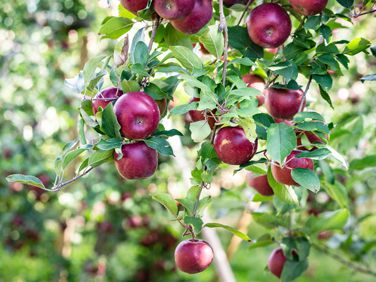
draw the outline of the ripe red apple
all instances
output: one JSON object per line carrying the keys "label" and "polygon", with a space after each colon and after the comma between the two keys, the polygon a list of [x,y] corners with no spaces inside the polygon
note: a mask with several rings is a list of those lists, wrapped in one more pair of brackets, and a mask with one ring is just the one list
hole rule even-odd
{"label": "ripe red apple", "polygon": [[123,178],[128,179],[138,179],[145,178],[149,177],[153,175],[157,168],[158,162],[158,156],[157,151],[149,147],[143,142],[138,142],[136,143],[126,144],[122,146],[122,151],[123,157],[119,160],[117,160],[119,154],[115,153],[115,165],[119,173]]}
{"label": "ripe red apple", "polygon": [[289,0],[290,3],[294,10],[300,14],[304,15],[305,16],[311,16],[322,12],[325,8],[328,2],[328,0]]}
{"label": "ripe red apple", "polygon": [[299,111],[300,105],[303,98],[304,91],[300,90],[281,89],[273,88],[269,88],[265,90],[265,104],[266,108],[270,115],[271,115],[275,118],[286,119],[292,119]]}
{"label": "ripe red apple", "polygon": [[219,130],[216,134],[214,141],[214,148],[220,160],[228,164],[236,165],[240,165],[247,162],[253,157],[256,152],[257,148],[257,144],[252,142],[248,140],[243,129],[240,127],[224,127]]}
{"label": "ripe red apple", "polygon": [[248,0],[224,0],[223,3],[226,7],[230,7],[236,4],[247,4],[248,2]]}
{"label": "ripe red apple", "polygon": [[184,17],[188,15],[193,9],[195,2],[195,0],[154,0],[153,2],[154,8],[158,15],[165,19],[172,20]]}
{"label": "ripe red apple", "polygon": [[139,11],[144,9],[147,7],[148,1],[149,0],[121,0],[121,2],[122,6],[126,8],[128,10],[135,14]]}
{"label": "ripe red apple", "polygon": [[[195,122],[203,120],[205,120],[205,115],[204,111],[194,110],[190,110],[186,115],[186,117],[185,118],[188,123]],[[207,117],[207,121],[211,129],[213,129],[216,122],[214,118],[211,114],[208,114]],[[196,97],[192,99],[191,99],[190,103],[200,101],[200,99]]]}
{"label": "ripe red apple", "polygon": [[124,137],[131,139],[143,139],[149,136],[157,129],[160,118],[160,112],[157,104],[150,96],[143,92],[131,92],[120,97],[115,104],[114,109],[118,121],[121,127],[121,132]]}
{"label": "ripe red apple", "polygon": [[314,169],[314,165],[312,160],[307,158],[296,158],[295,156],[301,153],[303,151],[299,150],[295,150],[290,153],[285,162],[282,168],[279,163],[273,162],[271,167],[272,169],[272,173],[276,181],[283,184],[288,185],[300,186],[299,185],[293,180],[291,175],[292,169],[299,168],[303,168],[312,170]]}
{"label": "ripe red apple", "polygon": [[276,277],[280,278],[283,270],[284,265],[286,261],[286,258],[281,248],[279,248],[274,250],[273,251],[268,260],[268,268],[272,274],[273,273]]}
{"label": "ripe red apple", "polygon": [[[110,103],[116,99],[123,95],[123,93],[121,89],[115,87],[111,87],[106,89],[101,92],[97,93],[94,97],[92,101],[92,106],[93,112],[95,115],[98,111],[99,107],[103,107],[101,108],[103,109]],[[105,99],[109,98],[108,99],[108,100]]]}
{"label": "ripe red apple", "polygon": [[267,179],[267,175],[255,176],[251,173],[248,173],[247,176],[247,181],[249,186],[254,188],[256,191],[262,195],[266,196],[270,196],[274,194],[274,193]]}
{"label": "ripe red apple", "polygon": [[247,27],[249,36],[252,41],[262,47],[267,48],[275,48],[281,46],[287,39],[290,35],[292,26],[290,18],[286,11],[279,5],[274,3],[266,3],[259,6],[252,10],[247,20]]}
{"label": "ripe red apple", "polygon": [[[264,79],[259,76],[252,74],[247,74],[243,76],[243,80],[247,85],[247,87],[254,88],[260,91],[261,92],[263,92],[265,88],[265,83]],[[256,96],[256,97],[258,101],[258,106],[264,105],[265,99],[264,95],[258,95],[260,96]]]}
{"label": "ripe red apple", "polygon": [[202,240],[196,240],[190,239],[192,240],[187,240],[183,241],[176,247],[175,252],[175,258],[176,266],[182,271],[191,274],[198,273],[203,271],[209,267],[212,262],[214,256],[213,251],[209,244]]}
{"label": "ripe red apple", "polygon": [[171,21],[171,23],[174,27],[176,29],[181,32],[188,34],[194,34],[201,30],[210,20],[212,17],[213,11],[212,4],[212,0],[195,0],[195,4],[191,12],[185,17]]}

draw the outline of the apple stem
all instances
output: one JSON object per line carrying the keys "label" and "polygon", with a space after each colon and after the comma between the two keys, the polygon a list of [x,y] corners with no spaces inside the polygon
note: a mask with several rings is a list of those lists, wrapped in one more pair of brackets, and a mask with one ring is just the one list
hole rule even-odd
{"label": "apple stem", "polygon": [[252,4],[253,0],[248,0],[247,5],[246,3],[246,7],[243,12],[238,22],[237,26],[239,26],[241,23],[246,13],[249,9],[250,5]]}
{"label": "apple stem", "polygon": [[307,94],[309,90],[312,80],[312,74],[309,78],[307,85],[305,90],[300,104],[299,111],[300,113],[303,110],[306,99]]}

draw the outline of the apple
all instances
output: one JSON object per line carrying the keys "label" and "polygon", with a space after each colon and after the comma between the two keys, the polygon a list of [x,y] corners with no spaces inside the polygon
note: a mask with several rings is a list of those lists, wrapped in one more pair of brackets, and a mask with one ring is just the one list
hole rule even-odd
{"label": "apple", "polygon": [[325,8],[328,2],[328,0],[289,0],[290,3],[294,10],[300,14],[306,16],[311,16],[322,12]]}
{"label": "apple", "polygon": [[150,96],[143,92],[131,92],[120,97],[115,104],[114,109],[117,119],[121,127],[121,132],[123,136],[129,139],[143,139],[149,136],[157,129],[160,118],[160,112],[157,104]]}
{"label": "apple", "polygon": [[[254,88],[260,91],[261,92],[263,92],[265,88],[265,83],[264,79],[259,76],[252,74],[247,74],[242,77],[243,81],[247,84],[247,87]],[[264,105],[265,99],[264,95],[258,95],[260,96],[256,96],[256,97],[258,101],[258,106]]]}
{"label": "apple", "polygon": [[212,262],[214,256],[213,251],[210,245],[206,242],[202,240],[197,240],[191,239],[183,241],[176,247],[175,252],[175,258],[176,266],[182,271],[186,273],[192,274],[201,272],[208,268]]}
{"label": "apple", "polygon": [[[248,0],[223,0],[223,4],[227,7],[230,7],[236,4],[244,4],[244,5],[248,3]],[[252,0],[251,3],[253,2]]]}
{"label": "apple", "polygon": [[286,261],[286,258],[281,248],[279,248],[274,250],[273,251],[268,260],[268,267],[269,271],[275,275],[276,277],[280,278]]}
{"label": "apple", "polygon": [[213,13],[212,0],[195,0],[194,6],[191,12],[185,17],[171,21],[174,28],[181,32],[188,34],[194,34],[201,30],[210,20],[212,17]]}
{"label": "apple", "polygon": [[314,169],[314,165],[312,160],[307,158],[296,158],[295,156],[301,153],[303,151],[299,150],[293,150],[287,158],[282,168],[280,164],[273,162],[271,167],[272,169],[272,173],[276,181],[283,184],[288,185],[300,186],[293,180],[291,175],[292,169],[299,168],[303,168],[312,170]]}
{"label": "apple", "polygon": [[149,177],[153,175],[157,168],[158,164],[158,156],[157,151],[149,147],[143,142],[135,142],[137,143],[126,144],[122,146],[122,151],[123,157],[118,161],[118,155],[115,151],[114,158],[115,156],[115,165],[119,173],[123,178],[128,179],[140,179]]}
{"label": "apple", "polygon": [[256,176],[251,173],[248,173],[247,176],[247,181],[249,186],[254,188],[257,192],[264,196],[270,196],[274,194],[274,193],[267,179],[267,175]]}
{"label": "apple", "polygon": [[195,0],[155,0],[153,1],[154,9],[157,14],[163,18],[170,20],[172,20],[180,18],[185,17],[192,11],[195,4]]}
{"label": "apple", "polygon": [[252,10],[247,20],[247,27],[249,36],[252,41],[262,47],[267,48],[276,48],[282,45],[287,39],[290,35],[292,27],[291,19],[287,13],[280,5],[273,3],[266,3],[259,6]]}
{"label": "apple", "polygon": [[128,10],[135,14],[139,11],[145,9],[147,6],[149,0],[121,0],[121,5]]}
{"label": "apple", "polygon": [[[101,92],[97,93],[94,97],[92,101],[92,107],[94,115],[98,112],[100,106],[103,110],[110,103],[116,99],[123,95],[123,93],[121,89],[115,87],[111,87],[106,89]],[[108,99],[108,100],[105,99],[109,98]]]}
{"label": "apple", "polygon": [[266,108],[270,115],[271,115],[275,118],[286,119],[288,120],[293,118],[299,111],[300,105],[302,101],[304,92],[301,90],[282,89],[272,88],[267,88],[265,91],[265,104]]}
{"label": "apple", "polygon": [[[190,110],[186,115],[186,117],[185,118],[188,123],[195,122],[203,120],[205,120],[205,113],[204,111],[194,110]],[[211,129],[213,129],[216,122],[214,117],[210,114],[207,114],[207,121]],[[200,101],[200,99],[196,97],[192,99],[191,99],[190,103]]]}
{"label": "apple", "polygon": [[240,127],[224,127],[219,130],[216,134],[214,140],[214,148],[220,160],[227,164],[236,165],[240,165],[245,163],[253,157],[256,152],[257,148],[257,144],[252,142],[248,140],[243,129]]}

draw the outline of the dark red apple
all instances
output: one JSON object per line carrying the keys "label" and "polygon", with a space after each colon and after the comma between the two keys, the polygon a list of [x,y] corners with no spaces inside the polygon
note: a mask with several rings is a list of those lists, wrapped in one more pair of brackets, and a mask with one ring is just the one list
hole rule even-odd
{"label": "dark red apple", "polygon": [[[223,4],[227,7],[230,7],[236,4],[247,4],[248,2],[248,0],[223,0]],[[252,0],[251,2],[253,2]]]}
{"label": "dark red apple", "polygon": [[290,3],[294,10],[300,14],[304,15],[305,16],[311,16],[322,12],[325,8],[328,2],[328,0],[289,0]]}
{"label": "dark red apple", "polygon": [[284,265],[286,261],[286,258],[281,248],[279,248],[274,250],[273,251],[268,260],[268,267],[269,271],[275,275],[276,277],[280,278],[283,270]]}
{"label": "dark red apple", "polygon": [[[186,115],[186,117],[185,118],[188,123],[195,122],[203,120],[205,120],[205,115],[204,111],[194,110],[190,110]],[[214,118],[211,114],[208,114],[207,117],[207,121],[211,129],[213,129],[216,122]],[[200,99],[196,97],[192,99],[191,99],[190,103],[200,101]]]}
{"label": "dark red apple", "polygon": [[94,97],[92,101],[92,105],[93,113],[96,114],[100,106],[103,109],[110,103],[116,99],[123,95],[123,93],[121,89],[115,87],[111,87],[106,89],[101,92],[97,93]]}
{"label": "dark red apple", "polygon": [[292,27],[291,19],[287,13],[280,5],[273,3],[266,3],[259,6],[252,10],[247,20],[247,27],[249,36],[252,41],[262,47],[267,48],[275,48],[281,46],[287,39],[290,35]]}
{"label": "dark red apple", "polygon": [[136,14],[137,12],[146,8],[149,0],[121,0],[121,2],[122,6],[126,8],[127,10],[131,11],[131,12]]}
{"label": "dark red apple", "polygon": [[114,109],[118,121],[121,127],[121,132],[124,137],[131,139],[143,139],[149,136],[157,129],[160,118],[160,112],[157,104],[150,96],[143,92],[131,92],[120,97],[115,104]]}
{"label": "dark red apple", "polygon": [[212,18],[213,10],[212,4],[212,0],[195,0],[195,4],[191,12],[185,17],[171,21],[174,28],[181,32],[188,34],[194,34],[201,30],[210,20]]}
{"label": "dark red apple", "polygon": [[303,151],[299,150],[295,150],[290,153],[285,162],[282,168],[280,164],[273,162],[271,167],[272,169],[272,173],[276,181],[283,184],[288,185],[300,186],[299,185],[293,180],[291,175],[292,169],[299,168],[303,168],[312,170],[314,169],[314,165],[312,160],[307,158],[296,158],[295,156],[301,153]]}
{"label": "dark red apple", "polygon": [[149,147],[143,142],[138,142],[136,143],[126,144],[122,146],[122,151],[123,157],[119,160],[117,160],[119,154],[115,153],[115,165],[119,173],[123,178],[128,179],[138,179],[145,178],[149,177],[153,175],[157,168],[158,162],[158,156],[157,151]]}
{"label": "dark red apple", "polygon": [[212,262],[214,255],[212,249],[208,243],[202,240],[196,240],[190,239],[192,240],[187,240],[183,241],[176,247],[175,252],[175,258],[176,266],[182,271],[191,274],[198,273],[203,271],[209,267]]}
{"label": "dark red apple", "polygon": [[270,115],[271,115],[275,118],[286,119],[292,119],[299,111],[300,105],[303,98],[304,91],[300,90],[281,89],[273,88],[267,88],[265,91],[265,104],[266,108]]}
{"label": "dark red apple", "polygon": [[188,15],[193,9],[195,2],[195,0],[154,0],[153,2],[154,8],[158,15],[165,19],[172,20],[184,17]]}
{"label": "dark red apple", "polygon": [[267,179],[267,175],[256,176],[251,173],[248,173],[247,176],[247,181],[249,186],[254,188],[256,191],[262,195],[266,196],[270,196],[274,194],[274,193]]}
{"label": "dark red apple", "polygon": [[[261,92],[263,92],[265,88],[265,83],[264,79],[259,76],[252,74],[247,74],[243,76],[243,80],[247,85],[247,87],[254,88],[260,91]],[[258,95],[260,96],[256,96],[256,97],[258,101],[258,106],[264,105],[265,99],[264,95]]]}
{"label": "dark red apple", "polygon": [[240,165],[247,162],[253,157],[256,152],[257,148],[257,144],[252,142],[248,140],[243,129],[240,127],[224,127],[219,130],[216,134],[214,141],[214,148],[220,160],[227,164],[236,165]]}

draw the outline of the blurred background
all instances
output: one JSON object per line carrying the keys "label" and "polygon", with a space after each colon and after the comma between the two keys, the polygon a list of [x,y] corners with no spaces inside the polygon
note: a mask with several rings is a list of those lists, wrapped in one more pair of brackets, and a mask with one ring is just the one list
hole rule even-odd
{"label": "blurred background", "polygon": [[[176,195],[184,192],[183,174],[172,159],[161,158],[159,171],[149,181],[123,181],[110,163],[105,165],[64,191],[54,194],[16,183],[6,184],[5,177],[11,173],[35,174],[48,186],[52,186],[54,178],[54,160],[66,142],[75,138],[77,117],[80,100],[64,83],[64,79],[74,77],[89,58],[100,53],[110,54],[115,43],[108,40],[101,40],[97,34],[100,22],[108,15],[116,14],[117,2],[80,0],[15,0],[0,2],[0,146],[1,150],[0,169],[0,281],[216,281],[215,266],[199,275],[189,276],[176,272],[173,260],[174,248],[181,239],[182,230],[159,204],[151,200],[150,192],[167,190]],[[330,144],[346,157],[349,161],[376,153],[376,86],[374,82],[360,83],[360,77],[376,72],[376,58],[362,53],[354,57],[349,71],[336,81],[331,94],[335,107],[333,111],[315,92],[309,97],[311,104],[329,120],[341,125],[341,129],[333,131]],[[340,253],[362,264],[375,265],[376,261],[376,170],[353,165],[347,173],[339,168],[332,173],[350,196],[350,207],[353,215],[345,232],[330,233],[321,238]],[[214,220],[237,226],[255,192],[247,186],[244,173],[236,174],[229,168],[215,178],[212,192],[217,197],[209,211]],[[267,259],[274,246],[252,250],[243,242],[230,260],[237,281],[277,281],[265,268]],[[374,281],[371,276],[355,273],[324,254],[313,250],[310,259],[310,268],[299,281]],[[340,23],[353,28],[347,30],[339,28],[334,35],[342,39],[364,37],[376,43],[376,18],[371,15],[350,23]],[[324,191],[306,208],[312,215],[333,204]],[[265,233],[270,226],[250,219],[247,231],[251,238],[256,238]],[[187,137],[182,139],[185,153],[191,162],[198,147]],[[232,234],[220,231],[219,236],[226,251]],[[183,119],[174,121],[182,131],[186,130]],[[186,101],[187,97],[180,89],[176,95]],[[73,169],[67,175],[74,175]]]}

